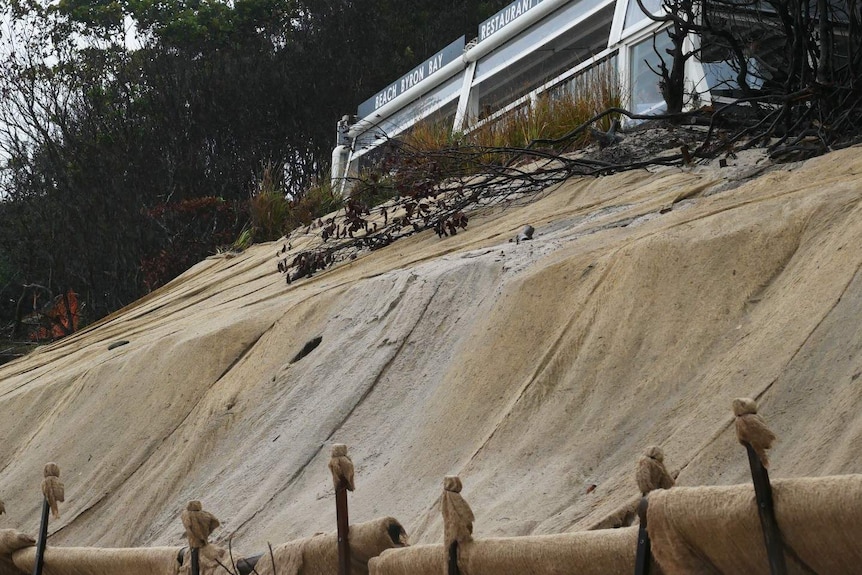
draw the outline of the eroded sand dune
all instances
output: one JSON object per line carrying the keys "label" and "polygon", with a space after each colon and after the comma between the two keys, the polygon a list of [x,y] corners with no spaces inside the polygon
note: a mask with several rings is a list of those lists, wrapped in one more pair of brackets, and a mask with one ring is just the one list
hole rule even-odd
{"label": "eroded sand dune", "polygon": [[[740,483],[747,479],[746,455],[733,436],[730,401],[739,396],[755,397],[779,440],[771,453],[773,477],[862,473],[862,277],[862,149],[852,148],[767,175],[720,193],[722,171],[637,171],[599,179],[573,180],[525,206],[493,209],[472,218],[466,232],[442,240],[429,231],[287,287],[275,268],[276,244],[257,246],[234,258],[209,258],[164,288],[96,325],[0,369],[0,496],[8,507],[0,525],[36,533],[42,465],[51,460],[61,465],[67,496],[51,542],[79,546],[182,545],[179,512],[189,499],[200,499],[224,524],[214,537],[250,554],[278,542],[335,528],[328,445],[346,442],[356,467],[357,490],[351,499],[351,520],[362,521],[386,514],[399,518],[415,542],[439,542],[443,530],[437,505],[443,475],[460,474],[481,537],[555,533],[593,526],[637,496],[633,466],[645,445],[661,445],[680,485]],[[506,241],[529,222],[537,229],[534,241],[517,244]],[[305,359],[290,360],[316,336],[322,341]]]}

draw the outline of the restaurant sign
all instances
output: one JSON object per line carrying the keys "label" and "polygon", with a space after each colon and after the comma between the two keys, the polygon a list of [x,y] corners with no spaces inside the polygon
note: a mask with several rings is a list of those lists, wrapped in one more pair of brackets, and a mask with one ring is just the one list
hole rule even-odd
{"label": "restaurant sign", "polygon": [[479,27],[479,42],[483,41],[510,24],[525,13],[542,3],[542,0],[516,0],[490,18],[481,23]]}

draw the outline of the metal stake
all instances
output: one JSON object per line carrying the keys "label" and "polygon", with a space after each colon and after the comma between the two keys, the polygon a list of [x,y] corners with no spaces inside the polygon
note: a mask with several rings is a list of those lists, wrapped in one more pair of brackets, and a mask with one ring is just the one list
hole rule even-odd
{"label": "metal stake", "polygon": [[767,554],[772,575],[786,575],[787,570],[782,541],[780,531],[775,517],[771,486],[767,469],[763,465],[754,449],[747,443],[743,443],[747,450],[750,468],[755,491],[756,500]]}
{"label": "metal stake", "polygon": [[460,575],[460,571],[458,565],[458,541],[453,541],[449,547],[448,552],[448,575]]}
{"label": "metal stake", "polygon": [[647,517],[648,501],[647,497],[642,497],[637,511],[639,518],[639,527],[635,569],[635,575],[649,575],[651,564],[651,543],[647,528]]}
{"label": "metal stake", "polygon": [[336,489],[337,534],[338,540],[338,548],[339,562],[338,571],[339,575],[350,575],[351,571],[351,559],[349,541],[349,529],[348,508],[347,489],[341,482]]}
{"label": "metal stake", "polygon": [[47,498],[43,497],[43,504],[42,508],[40,529],[38,537],[36,554],[33,575],[41,575],[44,558],[44,553],[46,545],[50,508]]}
{"label": "metal stake", "polygon": [[237,563],[237,569],[239,575],[251,575],[252,573],[256,573],[255,568],[257,564],[260,560],[262,558],[262,554],[251,556],[252,557],[241,558]]}
{"label": "metal stake", "polygon": [[194,547],[190,549],[191,564],[190,565],[191,575],[200,575],[199,558],[199,548]]}

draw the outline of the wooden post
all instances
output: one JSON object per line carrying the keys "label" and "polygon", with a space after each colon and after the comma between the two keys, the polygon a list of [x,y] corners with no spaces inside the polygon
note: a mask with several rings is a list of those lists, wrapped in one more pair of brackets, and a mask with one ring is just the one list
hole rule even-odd
{"label": "wooden post", "polygon": [[786,575],[787,571],[786,563],[780,531],[775,517],[771,486],[767,470],[763,465],[757,454],[750,444],[746,442],[742,444],[746,447],[754,487],[758,511],[763,532],[765,545],[770,567],[771,575]]}
{"label": "wooden post", "polygon": [[350,575],[351,571],[351,555],[349,543],[349,526],[348,507],[347,488],[343,485],[339,485],[336,489],[337,532],[339,563],[339,575]]}
{"label": "wooden post", "polygon": [[647,497],[642,497],[637,510],[639,518],[639,529],[636,556],[635,575],[649,575],[651,564],[651,544],[647,528],[647,517],[648,501]]}
{"label": "wooden post", "polygon": [[338,575],[351,575],[351,555],[349,543],[349,524],[347,491],[355,490],[354,475],[354,467],[352,461],[347,455],[347,446],[343,444],[333,444],[329,464],[335,490],[336,500],[337,526],[338,568]]}
{"label": "wooden post", "polygon": [[36,559],[34,565],[33,575],[41,575],[43,566],[44,557],[44,553],[46,545],[49,517],[50,506],[47,498],[43,496],[43,503],[42,508],[40,529],[37,542]]}

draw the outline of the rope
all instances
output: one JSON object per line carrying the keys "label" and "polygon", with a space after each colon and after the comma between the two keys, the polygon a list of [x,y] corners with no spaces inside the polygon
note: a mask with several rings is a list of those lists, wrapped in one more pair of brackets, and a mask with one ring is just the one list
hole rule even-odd
{"label": "rope", "polygon": [[355,487],[354,470],[354,466],[351,460],[347,455],[347,446],[343,444],[333,444],[331,452],[331,458],[329,464],[329,468],[332,474],[334,486],[336,490],[340,487],[343,487],[350,491],[354,491]]}
{"label": "rope", "polygon": [[646,449],[643,456],[640,457],[637,466],[636,476],[637,484],[643,496],[656,489],[668,489],[674,486],[675,482],[664,464],[664,454],[660,447],[652,446]]}
{"label": "rope", "polygon": [[55,519],[60,517],[58,502],[64,502],[64,484],[59,480],[60,470],[56,463],[50,462],[45,465],[44,472],[44,478],[41,484],[41,488],[44,495],[49,504],[52,514]]}

